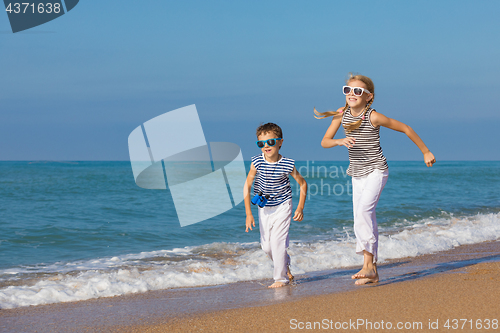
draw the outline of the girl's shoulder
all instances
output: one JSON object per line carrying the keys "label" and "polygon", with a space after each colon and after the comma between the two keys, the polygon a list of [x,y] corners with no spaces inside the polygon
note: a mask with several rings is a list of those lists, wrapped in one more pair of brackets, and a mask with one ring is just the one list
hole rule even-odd
{"label": "girl's shoulder", "polygon": [[379,125],[375,125],[379,122],[377,121],[381,114],[379,113],[374,109],[371,109],[367,112],[370,125],[375,129],[380,127]]}

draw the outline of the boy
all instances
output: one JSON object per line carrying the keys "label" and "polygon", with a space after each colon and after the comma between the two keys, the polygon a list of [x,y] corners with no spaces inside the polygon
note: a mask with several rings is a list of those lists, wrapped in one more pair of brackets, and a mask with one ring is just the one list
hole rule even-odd
{"label": "boy", "polygon": [[290,258],[286,250],[289,243],[288,235],[292,213],[292,192],[288,175],[291,174],[300,186],[300,196],[299,203],[293,217],[294,221],[303,221],[303,210],[306,198],[307,188],[307,183],[294,166],[294,160],[280,156],[279,151],[283,143],[282,129],[277,124],[268,123],[258,127],[256,132],[258,140],[257,145],[263,153],[252,157],[252,164],[244,188],[244,198],[246,213],[246,232],[256,226],[251,210],[251,201],[250,190],[256,176],[254,187],[254,195],[262,192],[264,196],[270,196],[264,208],[258,208],[260,238],[262,249],[273,260],[274,268],[274,283],[269,288],[283,287],[294,279],[289,269]]}

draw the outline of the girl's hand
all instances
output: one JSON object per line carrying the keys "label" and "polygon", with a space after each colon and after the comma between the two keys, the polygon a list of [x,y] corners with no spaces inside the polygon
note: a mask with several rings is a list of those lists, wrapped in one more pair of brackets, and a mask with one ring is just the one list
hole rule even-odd
{"label": "girl's hand", "polygon": [[432,167],[433,165],[436,161],[434,155],[429,151],[425,153],[424,154],[424,161],[428,167]]}
{"label": "girl's hand", "polygon": [[255,227],[255,221],[253,215],[247,215],[246,220],[246,228],[245,232],[248,232],[248,229],[252,230],[252,226]]}
{"label": "girl's hand", "polygon": [[297,208],[294,214],[293,219],[295,221],[302,221],[303,219],[303,211],[304,210]]}
{"label": "girl's hand", "polygon": [[352,147],[355,143],[356,139],[352,137],[347,137],[343,139],[339,139],[338,144],[340,146],[344,146],[348,148]]}

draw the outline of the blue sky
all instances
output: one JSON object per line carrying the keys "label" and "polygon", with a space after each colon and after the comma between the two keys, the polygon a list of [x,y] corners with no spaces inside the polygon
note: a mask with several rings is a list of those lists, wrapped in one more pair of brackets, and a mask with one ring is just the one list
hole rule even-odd
{"label": "blue sky", "polygon": [[[207,141],[233,142],[241,146],[245,160],[260,152],[255,145],[255,128],[262,122],[275,122],[282,126],[284,133],[283,154],[297,160],[347,160],[347,150],[343,147],[325,150],[319,144],[330,121],[313,119],[313,106],[322,111],[338,108],[346,102],[340,89],[348,72],[357,72],[371,77],[375,83],[376,95],[373,107],[382,113],[412,126],[439,160],[500,160],[498,98],[500,91],[499,1],[367,1],[345,2],[323,1],[254,1],[250,2],[218,1],[110,1],[82,0],[72,11],[55,20],[24,32],[12,34],[6,13],[0,15],[0,47],[3,66],[0,77],[0,160],[128,160],[127,138],[132,130],[149,119],[168,111],[196,103]],[[382,129],[382,147],[389,160],[421,160],[421,151],[403,134]]]}

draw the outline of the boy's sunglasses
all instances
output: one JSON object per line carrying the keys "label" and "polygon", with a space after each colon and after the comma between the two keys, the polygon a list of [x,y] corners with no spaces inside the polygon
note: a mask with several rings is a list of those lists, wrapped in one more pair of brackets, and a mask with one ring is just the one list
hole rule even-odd
{"label": "boy's sunglasses", "polygon": [[267,142],[267,145],[271,147],[275,146],[275,145],[278,140],[282,140],[282,138],[273,138],[275,139],[271,139],[258,141],[256,143],[259,148],[263,148]]}
{"label": "boy's sunglasses", "polygon": [[343,93],[344,95],[348,95],[351,91],[352,90],[354,95],[357,96],[361,96],[365,91],[368,95],[371,92],[366,89],[358,87],[343,86]]}

